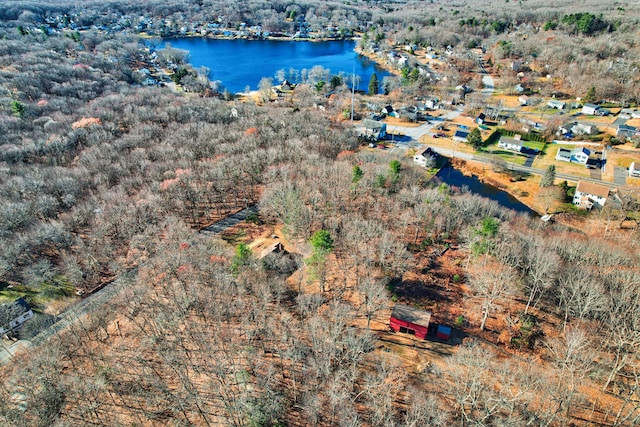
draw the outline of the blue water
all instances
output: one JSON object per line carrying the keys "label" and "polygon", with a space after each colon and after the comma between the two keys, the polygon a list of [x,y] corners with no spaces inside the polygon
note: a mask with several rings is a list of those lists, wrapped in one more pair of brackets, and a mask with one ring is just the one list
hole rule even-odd
{"label": "blue water", "polygon": [[[205,65],[210,71],[209,80],[220,80],[225,88],[231,92],[243,92],[248,85],[251,90],[256,90],[262,77],[274,78],[274,84],[282,83],[275,78],[277,70],[285,70],[285,77],[292,83],[300,82],[304,70],[310,71],[316,64],[330,70],[331,75],[342,75],[350,87],[355,66],[356,90],[367,90],[369,81],[374,71],[377,75],[380,87],[382,87],[382,78],[390,74],[368,58],[358,55],[354,50],[357,42],[348,40],[319,42],[266,40],[233,40],[198,38],[181,38],[165,41],[173,47],[190,51],[190,63],[197,68]],[[298,70],[291,74],[289,70]]]}
{"label": "blue water", "polygon": [[510,194],[492,185],[481,182],[477,176],[466,176],[460,171],[450,166],[446,166],[437,173],[435,177],[439,182],[443,182],[452,187],[456,187],[461,188],[465,185],[471,193],[474,193],[497,202],[502,206],[520,213],[535,214],[534,211]]}

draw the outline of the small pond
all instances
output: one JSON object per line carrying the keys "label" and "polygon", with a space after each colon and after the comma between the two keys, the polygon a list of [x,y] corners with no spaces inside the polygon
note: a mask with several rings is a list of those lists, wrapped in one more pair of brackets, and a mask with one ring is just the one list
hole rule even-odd
{"label": "small pond", "polygon": [[534,211],[510,194],[492,185],[480,181],[477,176],[467,176],[457,169],[447,165],[438,172],[434,177],[438,182],[442,182],[452,187],[460,188],[465,187],[471,192],[497,202],[502,206],[520,213],[527,213],[533,215],[537,215]]}

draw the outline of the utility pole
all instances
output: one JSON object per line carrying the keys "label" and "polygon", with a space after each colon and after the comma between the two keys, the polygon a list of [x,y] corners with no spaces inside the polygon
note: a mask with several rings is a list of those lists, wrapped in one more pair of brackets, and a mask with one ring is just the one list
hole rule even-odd
{"label": "utility pole", "polygon": [[351,122],[353,122],[354,118],[354,105],[355,85],[355,64],[353,65],[352,76],[352,88],[351,107]]}

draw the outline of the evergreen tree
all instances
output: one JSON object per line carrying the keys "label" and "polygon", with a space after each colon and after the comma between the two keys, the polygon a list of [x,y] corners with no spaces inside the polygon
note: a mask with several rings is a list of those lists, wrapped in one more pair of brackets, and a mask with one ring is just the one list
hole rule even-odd
{"label": "evergreen tree", "polygon": [[596,100],[596,92],[595,87],[592,86],[587,92],[584,97],[583,100],[586,102],[595,102]]}
{"label": "evergreen tree", "polygon": [[371,95],[376,95],[378,92],[378,78],[376,73],[374,72],[371,77],[368,86],[368,94]]}
{"label": "evergreen tree", "polygon": [[352,182],[355,183],[359,182],[363,176],[365,174],[364,173],[361,168],[357,165],[356,164],[353,168],[352,173]]}
{"label": "evergreen tree", "polygon": [[478,128],[474,128],[467,136],[467,142],[475,148],[477,149],[481,147],[483,143],[482,138],[481,132]]}

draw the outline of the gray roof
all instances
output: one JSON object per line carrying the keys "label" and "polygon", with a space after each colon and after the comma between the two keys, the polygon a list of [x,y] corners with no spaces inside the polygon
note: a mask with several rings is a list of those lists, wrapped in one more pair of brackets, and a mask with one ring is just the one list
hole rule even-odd
{"label": "gray roof", "polygon": [[430,312],[418,309],[408,306],[404,305],[396,304],[393,308],[391,316],[397,319],[409,322],[423,326],[428,326],[430,321],[431,314]]}

